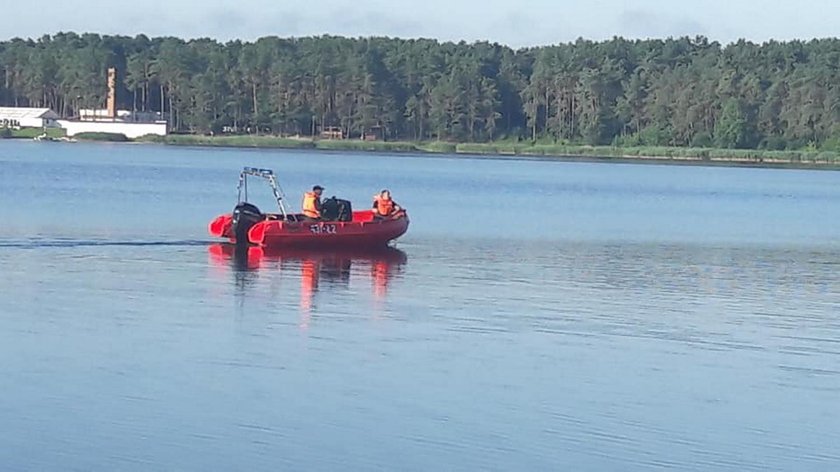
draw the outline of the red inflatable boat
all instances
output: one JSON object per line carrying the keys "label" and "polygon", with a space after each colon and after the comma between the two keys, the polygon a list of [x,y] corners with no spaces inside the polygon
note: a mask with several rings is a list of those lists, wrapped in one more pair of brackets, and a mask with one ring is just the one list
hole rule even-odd
{"label": "red inflatable boat", "polygon": [[[226,238],[238,246],[253,245],[265,247],[295,247],[343,249],[384,247],[391,241],[401,236],[408,230],[409,218],[404,210],[386,219],[375,217],[373,210],[355,211],[325,220],[314,221],[308,220],[301,214],[289,214],[285,208],[283,194],[272,171],[265,169],[245,168],[240,175],[239,189],[239,202],[232,213],[219,216],[210,223],[208,229],[211,236]],[[279,213],[263,213],[255,206],[247,202],[247,181],[249,175],[266,179],[269,183],[279,206]]]}

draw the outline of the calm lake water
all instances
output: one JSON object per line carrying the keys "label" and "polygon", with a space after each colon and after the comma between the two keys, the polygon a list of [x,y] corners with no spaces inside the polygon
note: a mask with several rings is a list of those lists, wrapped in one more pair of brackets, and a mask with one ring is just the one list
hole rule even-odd
{"label": "calm lake water", "polygon": [[[21,470],[782,470],[837,471],[840,461],[840,173],[276,151],[186,149],[150,146],[0,142],[0,470]],[[236,260],[206,235],[207,222],[234,207],[238,172],[245,165],[274,168],[295,208],[304,189],[318,183],[361,208],[385,185],[412,216],[408,233],[389,254],[252,254]],[[269,208],[267,190],[253,200]]]}

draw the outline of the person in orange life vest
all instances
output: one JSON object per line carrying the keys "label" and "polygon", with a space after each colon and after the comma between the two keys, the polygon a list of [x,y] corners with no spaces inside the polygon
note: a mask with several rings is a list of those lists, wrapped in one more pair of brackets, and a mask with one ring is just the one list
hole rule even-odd
{"label": "person in orange life vest", "polygon": [[323,187],[317,185],[313,187],[311,192],[306,192],[304,195],[302,205],[302,212],[307,219],[317,220],[321,218],[321,202],[320,198],[323,191]]}
{"label": "person in orange life vest", "polygon": [[379,194],[374,196],[373,208],[376,216],[382,218],[386,218],[394,216],[401,211],[401,207],[392,200],[389,189],[383,189]]}

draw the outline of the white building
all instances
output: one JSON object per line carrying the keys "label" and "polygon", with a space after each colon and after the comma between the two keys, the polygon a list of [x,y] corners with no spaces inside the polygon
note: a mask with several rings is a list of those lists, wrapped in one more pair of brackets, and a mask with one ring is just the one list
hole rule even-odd
{"label": "white building", "polygon": [[[84,121],[107,120],[112,120],[107,109],[78,109],[79,119]],[[116,110],[116,119],[124,120],[131,115],[131,112],[127,110]]]}
{"label": "white building", "polygon": [[113,118],[107,109],[80,109],[79,114],[79,119],[67,120],[58,120],[59,125],[66,130],[67,137],[83,133],[97,132],[122,134],[131,140],[148,135],[166,136],[168,130],[167,122],[161,119],[160,114],[155,112],[133,112],[126,110],[114,110]]}
{"label": "white building", "polygon": [[118,113],[116,118],[107,118],[107,111],[97,110],[84,110],[83,119],[65,120],[59,118],[58,114],[47,108],[0,107],[0,128],[64,128],[67,136],[73,136],[80,133],[98,132],[124,134],[128,139],[134,139],[148,135],[166,136],[168,130],[167,121],[159,119],[161,115],[154,113],[134,113],[122,110]]}
{"label": "white building", "polygon": [[0,128],[12,128],[16,129],[23,128],[54,128],[59,126],[57,121],[59,117],[57,114],[48,108],[1,107],[0,108]]}
{"label": "white building", "polygon": [[126,122],[117,120],[99,121],[63,120],[58,120],[60,127],[65,129],[67,136],[73,136],[82,133],[89,133],[93,132],[122,134],[131,139],[135,139],[143,136],[150,135],[167,136],[167,122],[163,121],[147,123],[139,122]]}
{"label": "white building", "polygon": [[111,118],[107,109],[79,109],[79,119],[83,121],[104,121],[113,120],[129,122],[139,122],[148,123],[165,121],[160,112],[147,111],[147,112],[124,110],[115,110],[115,118]]}

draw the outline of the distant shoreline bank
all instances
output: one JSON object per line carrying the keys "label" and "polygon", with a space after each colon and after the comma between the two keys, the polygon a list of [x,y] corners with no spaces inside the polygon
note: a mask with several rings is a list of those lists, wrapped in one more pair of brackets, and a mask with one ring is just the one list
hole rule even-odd
{"label": "distant shoreline bank", "polygon": [[840,170],[840,154],[824,152],[794,151],[776,151],[700,148],[586,146],[520,143],[454,143],[439,141],[418,142],[398,141],[326,140],[306,138],[286,138],[271,136],[216,136],[170,135],[165,137],[151,137],[138,140],[140,142],[179,146],[261,149],[289,149],[346,152],[370,152],[427,155],[453,155],[457,156],[517,159],[552,160],[572,162],[594,162],[738,167],[818,170]]}
{"label": "distant shoreline bank", "polygon": [[[415,142],[394,141],[329,140],[306,138],[288,138],[266,135],[226,136],[169,135],[165,137],[149,136],[135,140],[117,139],[111,140],[106,136],[93,136],[89,139],[79,138],[83,142],[101,142],[105,141],[144,144],[157,144],[170,146],[257,149],[275,149],[344,152],[365,152],[444,156],[480,157],[506,159],[551,160],[569,162],[588,162],[644,164],[690,165],[697,166],[816,170],[840,170],[840,153],[812,151],[780,151],[702,148],[660,147],[628,147],[499,142],[483,143],[455,143],[440,141]],[[29,138],[28,134],[10,137],[20,139]]]}

